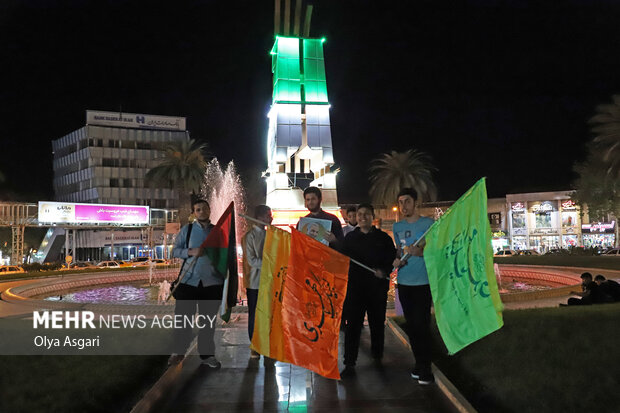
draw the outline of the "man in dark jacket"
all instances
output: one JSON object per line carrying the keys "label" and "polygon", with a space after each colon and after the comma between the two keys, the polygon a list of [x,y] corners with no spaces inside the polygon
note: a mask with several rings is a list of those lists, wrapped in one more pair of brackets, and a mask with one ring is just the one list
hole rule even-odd
{"label": "man in dark jacket", "polygon": [[603,294],[608,297],[609,301],[613,301],[616,302],[620,301],[620,284],[613,280],[607,280],[604,276],[599,274],[595,276],[594,280]]}
{"label": "man in dark jacket", "polygon": [[581,296],[583,298],[569,298],[567,303],[569,306],[576,305],[586,305],[597,304],[610,301],[603,293],[597,284],[593,281],[591,273],[585,272],[581,275],[582,283],[582,292],[571,292],[572,294]]}
{"label": "man in dark jacket", "polygon": [[368,316],[371,338],[371,354],[375,360],[380,361],[383,355],[384,343],[384,328],[386,313],[387,294],[389,286],[389,275],[392,269],[392,263],[396,255],[396,251],[393,241],[385,232],[373,227],[374,209],[371,204],[359,204],[356,215],[358,227],[346,236],[342,246],[342,252],[350,257],[375,270],[374,273],[353,263],[350,264],[345,308],[347,323],[345,329],[345,349],[344,362],[346,367],[341,375],[345,377],[353,374],[358,354],[361,331],[366,312]]}

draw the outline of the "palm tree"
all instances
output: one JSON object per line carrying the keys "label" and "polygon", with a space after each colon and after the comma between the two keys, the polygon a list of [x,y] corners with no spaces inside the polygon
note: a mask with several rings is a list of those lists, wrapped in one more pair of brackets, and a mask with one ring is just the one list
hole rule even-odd
{"label": "palm tree", "polygon": [[146,180],[153,185],[161,185],[178,191],[180,204],[179,207],[179,216],[182,225],[187,223],[191,210],[191,195],[200,191],[205,171],[206,165],[205,159],[203,153],[206,149],[206,144],[191,139],[187,140],[171,142],[166,148],[163,155],[160,159],[158,165],[149,170],[146,175]]}
{"label": "palm tree", "polygon": [[594,142],[600,154],[602,160],[607,169],[607,177],[614,179],[620,178],[620,95],[612,95],[613,103],[599,105],[596,109],[598,113],[591,118],[589,122],[595,125],[592,130],[596,135]]}
{"label": "palm tree", "polygon": [[402,153],[391,151],[372,161],[370,169],[371,175],[371,182],[370,195],[375,203],[389,206],[396,202],[398,193],[403,187],[410,187],[416,189],[420,201],[434,201],[437,197],[437,189],[432,177],[432,172],[436,170],[429,155],[423,152],[414,149],[410,149]]}

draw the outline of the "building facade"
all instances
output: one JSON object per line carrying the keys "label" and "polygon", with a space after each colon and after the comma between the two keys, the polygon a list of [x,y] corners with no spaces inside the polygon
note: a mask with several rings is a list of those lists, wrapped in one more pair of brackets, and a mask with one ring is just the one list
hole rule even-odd
{"label": "building facade", "polygon": [[[587,211],[581,211],[579,206],[571,198],[571,191],[508,194],[505,198],[488,198],[487,211],[492,233],[492,245],[494,251],[506,249],[521,250],[535,250],[541,254],[554,249],[564,249],[572,247],[585,247],[610,248],[618,245],[618,225],[616,217],[611,216],[604,222],[594,222],[590,220]],[[388,208],[384,206],[376,210],[377,223],[383,230],[390,231],[394,221],[400,219],[396,207]],[[418,208],[419,214],[438,219],[455,201],[444,201],[421,204]]]}
{"label": "building facade", "polygon": [[583,246],[580,229],[581,219],[579,207],[571,200],[569,191],[528,193],[520,194],[507,194],[506,201],[509,207],[509,228],[513,250],[533,249],[541,253],[554,249],[567,248],[573,246]]}
{"label": "building facade", "polygon": [[608,248],[617,244],[616,224],[616,218],[610,217],[609,222],[591,222],[586,211],[581,211],[580,207],[571,198],[571,191],[559,191],[557,192],[547,192],[516,194],[508,194],[506,198],[509,214],[509,230],[511,237],[511,244],[513,249],[534,249],[541,253],[553,249],[575,247],[591,247]]}
{"label": "building facade", "polygon": [[155,165],[163,150],[171,142],[189,139],[185,118],[139,114],[92,111],[88,110],[86,114],[86,125],[52,142],[54,178],[53,183],[56,201],[134,205],[147,205],[153,208],[178,208],[179,197],[176,191],[166,188],[152,188],[145,181],[145,175]]}

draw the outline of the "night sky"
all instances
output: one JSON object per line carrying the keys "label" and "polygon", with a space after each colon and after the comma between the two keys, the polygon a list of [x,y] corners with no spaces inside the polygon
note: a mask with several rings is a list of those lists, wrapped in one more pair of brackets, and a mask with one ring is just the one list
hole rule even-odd
{"label": "night sky", "polygon": [[[369,162],[384,152],[414,148],[430,153],[434,160],[440,200],[454,200],[482,176],[486,176],[490,198],[511,193],[569,189],[574,177],[572,164],[585,158],[585,143],[592,138],[587,122],[598,104],[609,102],[613,93],[620,93],[620,1],[479,1],[458,2],[412,1],[379,2],[328,0],[314,2],[311,36],[328,38],[324,46],[335,161],[342,171],[337,178],[341,203],[367,200]],[[0,3],[0,51],[3,57],[0,96],[0,170],[8,179],[0,188],[0,199],[33,201],[53,197],[51,141],[85,125],[85,109],[167,115],[187,117],[191,137],[208,142],[211,153],[224,163],[234,159],[246,183],[260,189],[260,172],[266,168],[267,113],[271,102],[272,83],[270,51],[273,41],[273,1],[101,1],[5,0]]]}

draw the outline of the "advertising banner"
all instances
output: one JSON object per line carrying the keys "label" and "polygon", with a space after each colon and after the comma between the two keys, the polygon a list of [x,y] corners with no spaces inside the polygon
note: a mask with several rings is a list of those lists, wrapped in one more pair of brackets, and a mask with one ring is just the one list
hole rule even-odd
{"label": "advertising banner", "polygon": [[149,206],[108,205],[110,204],[82,204],[40,201],[38,211],[38,221],[44,223],[88,223],[92,224],[107,223],[131,224],[138,225],[142,224],[145,225],[149,224]]}
{"label": "advertising banner", "polygon": [[94,125],[120,127],[144,129],[155,129],[185,131],[186,127],[186,118],[182,117],[177,117],[153,115],[116,112],[94,111],[86,111],[86,125]]}
{"label": "advertising banner", "polygon": [[600,223],[582,224],[582,233],[609,233],[613,234],[615,226],[615,221],[607,223]]}

